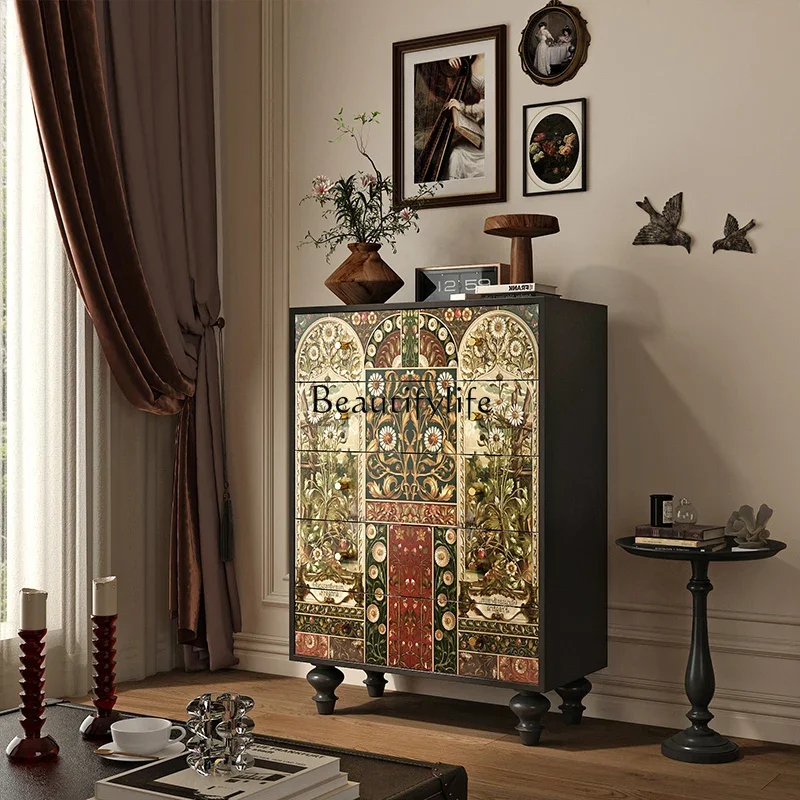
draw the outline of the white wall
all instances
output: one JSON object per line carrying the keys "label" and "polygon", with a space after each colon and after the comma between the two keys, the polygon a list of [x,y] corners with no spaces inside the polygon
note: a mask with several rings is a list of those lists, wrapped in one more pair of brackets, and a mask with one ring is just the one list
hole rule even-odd
{"label": "white wall", "polygon": [[[752,3],[741,0],[580,0],[592,37],[588,61],[575,79],[558,88],[536,86],[522,73],[516,51],[522,27],[538,4],[476,0],[266,0],[231,0],[221,5],[223,129],[230,448],[245,629],[237,641],[242,667],[302,674],[304,669],[286,662],[288,622],[286,556],[284,357],[286,306],[334,303],[322,280],[333,270],[320,252],[295,246],[307,229],[321,229],[317,208],[297,205],[314,174],[350,172],[360,164],[348,144],[331,144],[335,111],[382,110],[386,122],[372,136],[371,151],[388,172],[391,162],[391,43],[403,39],[506,22],[509,33],[509,201],[504,204],[425,211],[420,235],[401,240],[398,255],[385,258],[407,282],[395,299],[413,300],[413,267],[423,264],[474,263],[508,258],[505,243],[481,234],[484,216],[505,212],[540,212],[558,215],[562,233],[536,242],[537,279],[558,284],[568,297],[608,304],[610,319],[609,667],[593,679],[590,714],[683,727],[686,703],[681,690],[689,624],[685,566],[632,559],[611,543],[648,516],[648,493],[662,490],[692,497],[704,521],[724,521],[735,506],[767,502],[775,508],[772,535],[791,544],[786,553],[768,562],[712,567],[711,630],[717,676],[716,725],[727,733],[800,743],[800,702],[796,681],[800,656],[800,514],[795,487],[800,470],[800,428],[796,408],[800,380],[798,292],[800,281],[795,252],[798,181],[795,48],[800,6],[793,0],[773,0],[760,6],[755,29]],[[521,108],[525,103],[588,98],[589,192],[537,198],[521,197]],[[691,256],[679,248],[630,246],[646,216],[633,204],[646,194],[659,206],[676,191],[684,191],[683,227],[696,238]],[[743,223],[755,216],[754,256],[710,252],[729,211]],[[405,678],[397,684],[417,690],[507,701],[509,692]]]}

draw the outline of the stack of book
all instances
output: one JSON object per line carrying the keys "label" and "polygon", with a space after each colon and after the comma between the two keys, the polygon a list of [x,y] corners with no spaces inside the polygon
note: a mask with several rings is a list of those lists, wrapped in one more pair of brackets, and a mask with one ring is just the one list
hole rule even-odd
{"label": "stack of book", "polygon": [[504,284],[481,286],[476,287],[474,292],[451,294],[449,300],[454,301],[488,299],[501,299],[526,298],[543,294],[558,296],[556,285],[537,283],[522,283],[520,284]]}
{"label": "stack of book", "polygon": [[659,549],[674,550],[701,549],[705,551],[713,551],[725,548],[726,544],[724,533],[724,526],[695,525],[675,525],[668,527],[645,525],[636,526],[635,544],[646,545]]}
{"label": "stack of book", "polygon": [[94,800],[173,800],[177,798],[189,798],[251,800],[356,800],[359,796],[359,784],[350,782],[347,775],[341,772],[339,758],[301,750],[288,749],[257,743],[247,749],[255,759],[254,767],[243,772],[217,776],[202,776],[187,766],[186,754],[160,760],[96,782]]}

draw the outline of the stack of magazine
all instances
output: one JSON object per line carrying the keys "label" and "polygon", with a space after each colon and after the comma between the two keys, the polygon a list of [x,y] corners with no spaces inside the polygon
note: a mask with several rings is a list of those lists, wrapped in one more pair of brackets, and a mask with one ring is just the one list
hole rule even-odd
{"label": "stack of magazine", "polygon": [[177,798],[192,798],[198,800],[356,800],[359,796],[359,784],[348,781],[348,776],[340,771],[340,762],[338,758],[310,752],[276,747],[265,744],[254,744],[247,750],[255,759],[254,767],[244,772],[204,777],[187,766],[185,754],[151,763],[96,782],[94,800],[173,800]]}
{"label": "stack of magazine", "polygon": [[543,283],[520,283],[516,284],[502,284],[477,286],[474,292],[451,294],[449,300],[454,301],[488,299],[499,299],[526,298],[544,294],[558,296],[557,286]]}

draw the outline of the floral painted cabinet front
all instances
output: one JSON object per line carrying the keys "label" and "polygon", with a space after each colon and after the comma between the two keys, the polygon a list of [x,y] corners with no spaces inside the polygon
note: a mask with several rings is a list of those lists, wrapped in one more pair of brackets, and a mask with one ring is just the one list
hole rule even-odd
{"label": "floral painted cabinet front", "polygon": [[537,686],[539,682],[539,305],[408,308],[295,314],[294,369],[294,656],[343,664],[454,675]]}

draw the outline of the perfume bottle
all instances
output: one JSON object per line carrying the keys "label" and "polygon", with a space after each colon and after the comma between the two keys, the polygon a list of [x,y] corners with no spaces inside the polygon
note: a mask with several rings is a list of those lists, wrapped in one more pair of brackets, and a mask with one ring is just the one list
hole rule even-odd
{"label": "perfume bottle", "polygon": [[680,500],[674,515],[674,522],[678,525],[691,525],[697,523],[697,512],[694,506],[689,499],[684,497]]}

